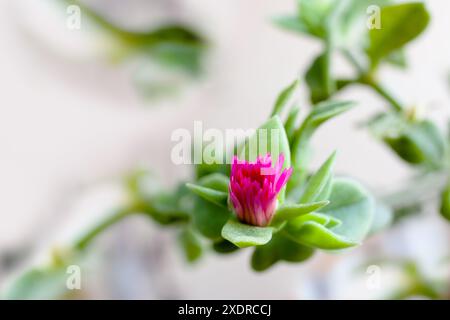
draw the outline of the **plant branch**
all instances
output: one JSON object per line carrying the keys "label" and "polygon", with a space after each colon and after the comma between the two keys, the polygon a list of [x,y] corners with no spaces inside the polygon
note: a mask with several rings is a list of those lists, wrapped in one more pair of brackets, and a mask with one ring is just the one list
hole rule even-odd
{"label": "plant branch", "polygon": [[119,221],[120,221],[129,215],[136,212],[136,209],[132,206],[126,207],[117,209],[110,215],[103,220],[102,220],[90,230],[82,236],[75,242],[74,247],[77,250],[82,250],[86,248],[96,237],[108,228]]}

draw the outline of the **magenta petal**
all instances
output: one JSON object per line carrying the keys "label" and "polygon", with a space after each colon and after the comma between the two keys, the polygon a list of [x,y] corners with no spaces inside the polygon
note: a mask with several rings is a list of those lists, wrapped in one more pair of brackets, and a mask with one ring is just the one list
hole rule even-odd
{"label": "magenta petal", "polygon": [[230,200],[230,205],[240,221],[248,224],[260,226],[265,226],[269,224],[275,212],[277,204],[277,196],[280,191],[286,184],[292,173],[291,167],[281,172],[284,161],[284,155],[280,154],[274,167],[272,167],[272,162],[271,155],[267,154],[265,157],[260,156],[253,162],[241,161],[235,156],[233,157],[230,178],[229,190]]}

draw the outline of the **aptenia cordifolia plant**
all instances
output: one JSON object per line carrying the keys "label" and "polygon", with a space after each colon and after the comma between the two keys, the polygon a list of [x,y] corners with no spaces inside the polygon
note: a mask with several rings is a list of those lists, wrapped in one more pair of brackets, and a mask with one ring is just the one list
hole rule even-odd
{"label": "aptenia cordifolia plant", "polygon": [[[377,221],[379,199],[375,199],[365,187],[350,178],[334,177],[333,170],[336,155],[334,151],[315,172],[310,168],[311,138],[324,123],[350,109],[355,103],[332,100],[333,95],[352,85],[362,85],[371,89],[387,102],[389,110],[376,116],[367,123],[370,130],[402,159],[420,172],[422,177],[449,177],[449,141],[433,122],[419,117],[415,109],[406,107],[391,95],[379,81],[376,73],[382,65],[390,64],[406,68],[404,47],[426,28],[430,17],[422,3],[393,4],[387,0],[364,1],[298,0],[298,11],[295,15],[277,18],[275,23],[285,29],[314,37],[323,44],[323,51],[313,62],[304,77],[313,105],[305,117],[300,119],[299,107],[289,103],[301,81],[296,80],[281,92],[267,121],[234,150],[232,164],[195,164],[191,181],[183,181],[173,190],[163,190],[149,187],[155,178],[147,171],[138,171],[126,178],[125,186],[129,195],[128,201],[101,223],[87,232],[70,246],[54,256],[49,265],[27,271],[14,282],[7,293],[8,298],[27,297],[47,286],[52,297],[65,294],[65,268],[83,254],[96,237],[113,224],[133,214],[142,214],[158,224],[176,229],[179,235],[179,242],[188,262],[197,261],[206,250],[225,255],[242,250],[252,250],[251,267],[256,271],[265,271],[280,262],[299,263],[308,260],[318,250],[339,252],[362,244],[366,236],[389,226],[389,218],[381,227]],[[404,194],[410,193],[407,188],[400,198],[390,196],[380,199],[394,215],[394,221],[403,214],[412,212],[422,205],[421,198],[404,200]],[[340,78],[332,72],[335,54],[341,54],[356,70],[353,78]],[[450,220],[450,186],[433,182],[434,191],[440,195],[442,216]],[[372,5],[379,5],[383,28],[368,29],[366,9]],[[279,133],[275,144],[270,137],[258,132],[274,129]],[[250,148],[251,142],[265,146],[264,152]]]}

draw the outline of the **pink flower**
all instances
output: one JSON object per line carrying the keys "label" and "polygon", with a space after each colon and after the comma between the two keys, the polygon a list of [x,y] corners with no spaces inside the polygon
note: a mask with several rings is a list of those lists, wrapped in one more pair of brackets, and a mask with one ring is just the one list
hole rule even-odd
{"label": "pink flower", "polygon": [[292,172],[292,167],[282,171],[284,160],[284,155],[280,154],[277,162],[273,168],[271,156],[269,153],[264,157],[259,156],[255,162],[240,161],[235,155],[233,159],[230,178],[229,191],[229,201],[238,219],[247,224],[264,227],[269,224],[277,208],[277,195],[287,182]]}

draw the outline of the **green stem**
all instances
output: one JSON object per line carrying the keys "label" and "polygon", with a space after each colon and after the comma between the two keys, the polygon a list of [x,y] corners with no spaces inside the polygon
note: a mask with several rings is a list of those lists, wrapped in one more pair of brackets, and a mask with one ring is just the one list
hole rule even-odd
{"label": "green stem", "polygon": [[378,83],[372,80],[369,81],[364,83],[366,84],[370,87],[388,102],[395,112],[402,112],[403,108],[401,104],[387,91],[388,90]]}
{"label": "green stem", "polygon": [[388,102],[395,112],[402,112],[403,108],[402,104],[395,98],[391,95],[389,91],[376,81],[371,73],[367,72],[366,69],[358,60],[349,50],[342,50],[343,54],[349,62],[351,64],[352,64],[359,74],[357,82],[368,86],[371,88],[383,98]]}
{"label": "green stem", "polygon": [[74,247],[77,250],[82,250],[86,248],[96,237],[108,228],[119,221],[120,221],[129,215],[136,212],[135,207],[129,206],[131,207],[126,207],[114,210],[116,211],[103,220],[82,236],[75,242]]}

